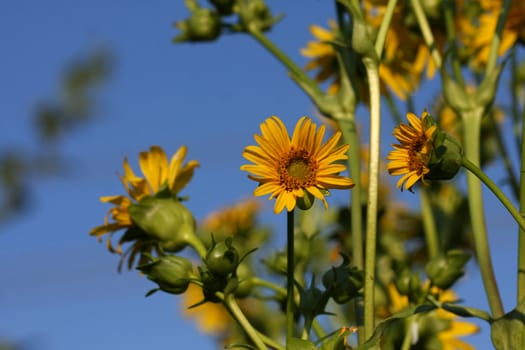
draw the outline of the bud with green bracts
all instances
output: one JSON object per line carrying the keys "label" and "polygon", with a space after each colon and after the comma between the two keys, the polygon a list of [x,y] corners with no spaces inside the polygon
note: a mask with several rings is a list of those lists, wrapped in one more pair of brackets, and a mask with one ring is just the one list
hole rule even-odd
{"label": "bud with green bracts", "polygon": [[[303,195],[302,197],[298,197],[296,200],[297,207],[301,209],[302,210],[306,210],[310,209],[313,205],[315,201],[315,197],[309,192],[305,190],[303,190]],[[327,195],[324,193],[323,193],[323,194]]]}
{"label": "bud with green bracts", "polygon": [[[461,167],[463,154],[462,149],[458,142],[449,135],[438,128],[434,134],[432,145],[432,151],[427,165],[429,172],[425,177],[430,180],[445,180],[452,179],[457,174]],[[435,125],[435,120],[428,114],[424,121],[428,127]]]}
{"label": "bud with green bracts", "polygon": [[421,286],[421,281],[418,274],[413,272],[407,267],[405,267],[398,272],[395,277],[394,282],[396,288],[400,295],[409,296],[410,299],[415,300],[419,298],[422,289]]}
{"label": "bud with green bracts", "polygon": [[190,279],[193,277],[192,272],[192,263],[187,259],[179,256],[171,255],[167,255],[159,258],[150,257],[151,262],[137,266],[137,269],[146,275],[149,279],[158,284],[160,290],[173,294],[182,294],[187,290]]}
{"label": "bud with green bracts", "polygon": [[460,250],[455,249],[447,252],[446,255],[439,255],[432,259],[426,264],[425,269],[426,273],[432,284],[442,289],[447,289],[458,279],[464,275],[464,267],[470,258],[470,254]]}
{"label": "bud with green bracts", "polygon": [[251,29],[263,32],[268,30],[281,18],[277,17],[272,17],[270,10],[263,0],[252,0],[248,1],[239,1],[233,10],[239,15],[239,24],[233,27],[235,30],[244,31],[248,31]]}
{"label": "bud with green bracts", "polygon": [[222,276],[216,275],[205,269],[199,268],[200,274],[200,279],[203,285],[203,294],[206,302],[207,301],[216,303],[221,301],[216,295],[215,292],[223,292],[228,284],[228,278]]}
{"label": "bud with green bracts", "polygon": [[325,272],[322,278],[323,284],[334,301],[339,304],[343,304],[358,296],[360,290],[364,284],[364,276],[363,271],[361,271],[356,267],[349,266],[349,258],[345,255],[341,254],[343,258],[343,261],[339,267],[332,267],[329,271]]}
{"label": "bud with green bracts", "polygon": [[212,274],[219,276],[227,276],[232,273],[234,273],[240,261],[239,256],[237,249],[233,246],[231,236],[225,240],[221,242],[217,243],[213,242],[213,244],[206,256],[205,261],[207,268]]}
{"label": "bud with green bracts", "polygon": [[300,298],[299,309],[300,313],[304,316],[305,322],[305,328],[308,332],[312,323],[316,316],[323,314],[330,314],[325,311],[326,305],[330,297],[330,293],[327,291],[323,291],[315,286],[315,277],[313,277],[309,288],[304,289],[299,285],[297,285],[300,293]]}
{"label": "bud with green bracts", "polygon": [[178,199],[170,198],[144,197],[138,204],[132,204],[129,208],[129,213],[133,222],[145,232],[149,238],[156,240],[164,251],[175,252],[179,251],[195,240],[195,233],[196,225],[195,220],[192,214]]}
{"label": "bud with green bracts", "polygon": [[191,13],[191,17],[185,20],[176,22],[174,26],[180,30],[180,34],[173,39],[174,43],[185,42],[203,42],[216,40],[221,35],[221,20],[219,14],[207,8],[196,8]]}

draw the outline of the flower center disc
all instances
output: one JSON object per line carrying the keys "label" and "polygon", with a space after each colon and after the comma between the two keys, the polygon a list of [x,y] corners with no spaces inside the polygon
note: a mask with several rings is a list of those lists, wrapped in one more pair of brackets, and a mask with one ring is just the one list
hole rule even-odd
{"label": "flower center disc", "polygon": [[285,187],[287,191],[290,191],[311,186],[315,184],[315,176],[317,168],[316,161],[312,160],[308,152],[303,150],[299,150],[297,151],[293,151],[286,157],[281,160],[281,165],[279,170],[280,178],[280,183]]}

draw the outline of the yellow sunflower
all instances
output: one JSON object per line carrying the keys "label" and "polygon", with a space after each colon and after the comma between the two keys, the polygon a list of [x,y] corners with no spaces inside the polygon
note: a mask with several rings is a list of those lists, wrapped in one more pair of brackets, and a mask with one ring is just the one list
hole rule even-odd
{"label": "yellow sunflower", "polygon": [[350,146],[345,144],[338,146],[341,135],[339,131],[333,134],[326,143],[322,144],[325,133],[325,125],[321,125],[318,131],[316,125],[309,117],[302,117],[297,123],[291,139],[283,122],[277,116],[272,116],[260,125],[262,135],[254,135],[259,146],[252,145],[245,148],[242,156],[255,164],[241,165],[240,169],[250,172],[249,178],[260,183],[253,195],[258,196],[270,195],[269,200],[276,198],[274,209],[275,214],[280,212],[286,207],[289,212],[296,206],[297,199],[306,196],[321,199],[326,209],[327,205],[325,197],[328,189],[347,189],[354,186],[353,180],[338,174],[346,169],[345,165],[334,162],[347,159],[346,152]]}
{"label": "yellow sunflower", "polygon": [[393,134],[401,144],[393,144],[394,149],[386,158],[390,161],[387,165],[387,170],[391,176],[404,175],[397,181],[397,187],[403,190],[404,187],[409,190],[420,180],[424,183],[424,177],[429,171],[427,165],[433,148],[432,143],[434,132],[438,129],[435,125],[428,127],[424,121],[428,114],[425,110],[419,119],[414,113],[407,113],[408,125],[402,123],[394,129]]}
{"label": "yellow sunflower", "polygon": [[315,38],[315,40],[307,43],[307,47],[301,50],[301,54],[306,57],[312,59],[305,67],[306,70],[318,70],[315,78],[316,82],[320,83],[331,80],[328,90],[328,94],[335,94],[340,88],[340,75],[336,56],[336,52],[331,42],[335,41],[338,30],[337,25],[334,20],[329,20],[329,30],[316,25],[310,25],[310,31]]}
{"label": "yellow sunflower", "polygon": [[[472,2],[479,7],[480,14],[474,18],[465,17],[465,20],[461,22],[461,29],[463,42],[469,54],[473,56],[473,62],[476,67],[484,66],[487,62],[489,57],[492,40],[496,31],[497,21],[502,8],[502,0],[479,0]],[[525,42],[525,2],[521,1],[512,1],[507,19],[504,25],[499,48],[498,55],[502,56],[518,41]]]}
{"label": "yellow sunflower", "polygon": [[[154,244],[141,240],[144,233],[134,225],[128,210],[133,203],[137,203],[146,196],[152,196],[163,190],[169,191],[173,196],[177,195],[180,190],[185,187],[192,177],[195,168],[200,164],[196,161],[192,160],[183,165],[187,150],[185,146],[179,148],[169,163],[166,154],[160,146],[152,146],[149,151],[141,152],[139,156],[139,164],[144,178],[136,176],[125,157],[123,164],[125,175],[119,175],[121,181],[129,196],[124,195],[104,196],[100,197],[100,201],[104,203],[110,203],[114,205],[108,212],[104,220],[104,224],[96,227],[90,231],[90,235],[95,236],[100,240],[105,235],[109,235],[106,242],[109,250],[122,255],[122,243],[135,240],[135,242],[130,249],[129,268],[132,264],[136,253],[153,250]],[[128,229],[127,233],[120,240],[115,250],[111,243],[112,234],[122,229]]]}
{"label": "yellow sunflower", "polygon": [[[416,328],[421,332],[434,332],[441,345],[442,350],[476,350],[472,345],[460,339],[460,337],[469,336],[479,332],[479,327],[472,323],[459,321],[457,316],[442,309],[438,309],[423,315],[420,319],[420,327]],[[396,288],[393,284],[388,284],[388,295],[390,303],[389,311],[387,315],[393,314],[408,308],[410,304],[408,297],[400,295]],[[438,294],[440,302],[452,302],[457,301],[457,295],[451,290],[441,291],[434,287],[432,290],[433,294]],[[422,339],[432,339],[428,334]],[[425,283],[424,288],[428,288],[428,283]]]}

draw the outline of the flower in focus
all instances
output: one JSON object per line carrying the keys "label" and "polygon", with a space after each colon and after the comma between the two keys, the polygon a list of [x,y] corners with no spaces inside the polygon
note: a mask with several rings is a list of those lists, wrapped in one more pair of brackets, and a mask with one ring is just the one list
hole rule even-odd
{"label": "flower in focus", "polygon": [[[454,350],[458,349],[465,350],[474,350],[475,348],[468,343],[460,339],[460,337],[472,335],[479,331],[479,327],[472,323],[459,321],[457,316],[449,312],[442,309],[438,309],[422,315],[419,321],[419,327],[415,328],[419,331],[418,338],[422,341],[426,341],[430,343],[432,338],[437,338],[443,350]],[[389,313],[390,315],[404,310],[410,306],[409,297],[400,295],[396,288],[393,284],[388,284],[388,294],[390,302]],[[442,291],[434,287],[432,291],[439,295],[439,301],[444,302],[453,302],[457,300],[455,293],[451,289]],[[419,348],[425,348],[424,346]]]}
{"label": "flower in focus", "polygon": [[[106,242],[109,250],[122,255],[122,242],[135,241],[128,252],[123,255],[129,254],[129,267],[131,268],[136,254],[143,252],[149,252],[155,247],[155,243],[145,239],[145,233],[133,223],[129,210],[130,206],[149,196],[153,196],[162,191],[168,191],[172,196],[176,196],[180,190],[184,188],[193,176],[194,169],[200,164],[196,161],[192,160],[183,165],[187,150],[185,146],[181,147],[173,156],[169,162],[163,149],[158,146],[152,146],[149,151],[141,152],[139,156],[139,164],[144,178],[135,175],[128,162],[127,158],[123,159],[124,175],[119,176],[122,183],[128,195],[102,196],[99,201],[115,205],[108,211],[103,224],[92,229],[89,234],[100,239],[105,235],[109,235]],[[111,236],[122,228],[127,230],[120,240],[116,248],[111,245]]]}
{"label": "flower in focus", "polygon": [[245,148],[243,156],[254,164],[242,165],[240,169],[250,172],[249,178],[260,183],[254,192],[255,197],[270,194],[270,200],[276,198],[274,209],[275,214],[280,212],[286,207],[289,212],[297,205],[297,200],[312,197],[322,200],[326,209],[328,205],[325,196],[330,188],[339,189],[347,189],[353,187],[354,183],[351,179],[338,174],[347,168],[343,165],[334,162],[347,159],[346,151],[350,148],[346,144],[337,146],[341,135],[339,131],[333,134],[326,143],[322,144],[326,126],[322,125],[317,132],[317,127],[309,117],[302,117],[297,123],[291,139],[283,122],[278,117],[273,116],[260,125],[262,135],[254,135],[259,146],[252,145]]}
{"label": "flower in focus", "polygon": [[335,40],[338,29],[334,20],[329,20],[329,30],[316,25],[310,25],[310,31],[317,41],[309,41],[306,48],[301,49],[301,54],[306,57],[312,59],[305,67],[306,70],[313,70],[317,69],[318,71],[315,77],[316,82],[320,83],[331,79],[332,81],[329,86],[328,91],[329,94],[335,94],[340,88],[341,83],[338,65],[335,50],[333,46],[330,42]]}
{"label": "flower in focus", "polygon": [[396,186],[402,190],[405,188],[409,190],[420,180],[424,183],[424,176],[429,173],[429,168],[427,167],[433,147],[432,145],[433,135],[437,128],[435,125],[428,127],[424,121],[429,114],[425,111],[419,119],[414,113],[407,113],[408,125],[402,123],[394,129],[393,134],[401,144],[393,144],[394,149],[386,158],[390,161],[387,165],[387,170],[391,176],[403,175],[398,181]]}

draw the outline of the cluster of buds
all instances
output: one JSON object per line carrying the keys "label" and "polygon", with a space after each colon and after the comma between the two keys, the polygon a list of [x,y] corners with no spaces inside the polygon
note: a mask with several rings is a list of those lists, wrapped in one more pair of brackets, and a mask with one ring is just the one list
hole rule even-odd
{"label": "cluster of buds", "polygon": [[[189,18],[174,23],[174,26],[181,31],[173,40],[175,43],[186,42],[207,42],[214,41],[221,35],[224,28],[228,28],[232,32],[246,32],[250,30],[265,31],[269,30],[275,23],[279,21],[280,17],[273,17],[269,9],[264,0],[209,0],[211,7],[203,7],[198,4],[197,0],[186,0],[185,3],[190,13]],[[238,16],[236,22],[228,22],[226,18],[234,15]]]}

